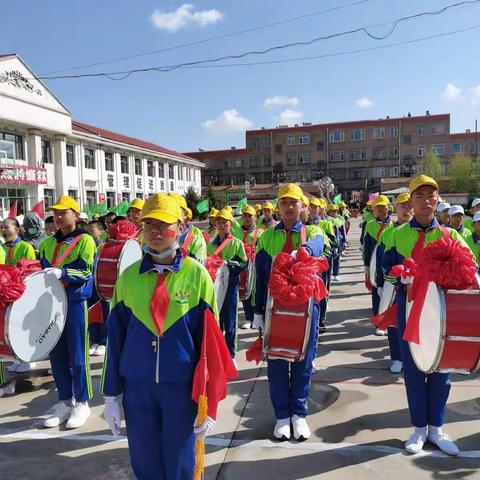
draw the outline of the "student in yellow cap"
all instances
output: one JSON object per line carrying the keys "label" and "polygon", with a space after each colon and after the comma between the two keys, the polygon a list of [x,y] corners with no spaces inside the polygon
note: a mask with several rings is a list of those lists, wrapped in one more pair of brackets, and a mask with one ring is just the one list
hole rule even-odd
{"label": "student in yellow cap", "polygon": [[114,435],[120,434],[121,418],[118,396],[122,393],[130,458],[133,470],[137,479],[187,479],[200,478],[202,471],[195,471],[196,457],[196,444],[204,439],[214,427],[218,402],[225,396],[226,382],[236,374],[217,323],[218,317],[212,280],[204,267],[184,254],[178,243],[183,226],[183,215],[177,202],[167,195],[159,193],[148,198],[142,211],[145,256],[123,272],[116,283],[108,323],[108,341],[100,391],[105,395],[104,419]]}
{"label": "student in yellow cap", "polygon": [[303,198],[303,207],[300,215],[300,219],[304,225],[305,225],[309,224],[310,210],[310,203],[309,199],[305,196]]}
{"label": "student in yellow cap", "polygon": [[[281,252],[295,255],[295,251],[301,246],[305,247],[309,254],[315,257],[321,256],[324,251],[324,237],[316,226],[307,226],[302,224],[300,216],[304,203],[304,195],[302,190],[298,185],[291,183],[280,187],[278,192],[279,206],[282,220],[275,226],[265,231],[259,239],[255,259],[256,274],[255,293],[255,308],[254,323],[257,327],[264,328],[264,322],[268,288],[273,258]],[[268,360],[267,376],[269,380],[270,396],[276,419],[273,436],[278,439],[290,439],[292,425],[294,438],[300,440],[309,438],[310,432],[306,419],[311,375],[316,346],[318,321],[318,304],[313,305],[311,328],[305,358],[301,361],[289,363],[285,360]]]}
{"label": "student in yellow cap", "polygon": [[[263,231],[256,226],[256,210],[251,206],[247,204],[242,208],[242,221],[241,230],[234,233],[235,237],[242,241],[245,250],[247,254],[247,262],[248,260],[247,270],[240,274],[240,282],[244,276],[243,282],[248,282],[248,269],[251,268],[250,264],[254,265],[254,256],[257,242]],[[242,301],[245,317],[245,323],[242,324],[241,329],[247,329],[252,328],[254,312],[251,295],[249,297]]]}
{"label": "student in yellow cap", "polygon": [[220,326],[225,335],[225,340],[231,356],[233,359],[235,357],[237,344],[236,340],[238,295],[239,277],[240,273],[247,268],[247,259],[245,250],[242,241],[235,237],[232,233],[233,215],[229,208],[223,208],[217,213],[216,220],[216,227],[218,233],[207,246],[207,255],[218,255],[227,263],[229,270],[229,278],[228,287],[224,302],[220,312]]}
{"label": "student in yellow cap", "polygon": [[261,213],[262,205],[259,203],[258,203],[254,205],[254,208],[256,212],[257,217],[260,217]]}
{"label": "student in yellow cap", "polygon": [[59,341],[50,353],[52,372],[56,385],[60,402],[48,413],[44,421],[44,427],[56,427],[68,420],[66,428],[76,428],[82,426],[90,415],[88,401],[92,396],[92,389],[88,353],[88,340],[86,308],[86,302],[93,293],[93,266],[96,249],[93,238],[76,227],[76,220],[80,212],[78,202],[71,197],[63,195],[47,210],[52,211],[57,232],[52,236],[48,237],[40,244],[39,251],[40,262],[45,271],[62,281],[67,293],[68,305],[65,327]]}
{"label": "student in yellow cap", "polygon": [[275,226],[277,224],[273,218],[274,205],[270,202],[264,202],[262,206],[262,217],[258,223],[258,227],[262,229],[262,230],[266,230]]}
{"label": "student in yellow cap", "polygon": [[362,216],[360,242],[362,246],[365,232],[365,230],[367,223],[375,218],[373,214],[373,206],[372,208],[373,199],[367,201],[365,208],[363,211]]}
{"label": "student in yellow cap", "polygon": [[334,204],[329,204],[327,208],[327,220],[333,225],[335,233],[336,241],[336,246],[333,252],[332,269],[332,281],[340,281],[340,261],[341,255],[345,247],[346,243],[346,236],[344,223],[343,218],[338,216],[339,209],[338,205]]}
{"label": "student in yellow cap", "polygon": [[142,198],[136,198],[130,202],[129,210],[128,208],[127,212],[127,216],[128,220],[134,224],[140,231],[141,227],[141,212],[145,202]]}
{"label": "student in yellow cap", "polygon": [[209,226],[207,227],[203,230],[204,238],[207,244],[208,244],[215,235],[216,234],[215,219],[218,212],[218,209],[212,207],[212,208],[209,213]]}

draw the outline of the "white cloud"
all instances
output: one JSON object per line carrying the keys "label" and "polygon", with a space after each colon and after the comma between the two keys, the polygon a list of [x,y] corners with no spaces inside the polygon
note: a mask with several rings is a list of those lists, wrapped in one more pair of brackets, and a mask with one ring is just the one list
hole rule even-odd
{"label": "white cloud", "polygon": [[223,134],[242,132],[247,129],[252,127],[253,123],[248,119],[239,114],[237,110],[232,108],[224,111],[215,119],[203,122],[202,125],[205,129],[214,133]]}
{"label": "white cloud", "polygon": [[447,102],[453,101],[457,100],[461,98],[462,89],[458,88],[458,87],[451,83],[448,83],[442,93],[442,99]]}
{"label": "white cloud", "polygon": [[302,120],[303,114],[301,111],[295,110],[288,108],[283,111],[280,114],[276,119],[279,121],[280,125],[290,125],[298,123]]}
{"label": "white cloud", "polygon": [[476,106],[477,105],[480,103],[480,85],[477,85],[477,86],[470,89],[472,94],[472,105]]}
{"label": "white cloud", "polygon": [[153,24],[156,28],[170,32],[175,32],[190,24],[198,25],[202,28],[210,24],[216,23],[222,20],[224,16],[223,13],[215,9],[196,11],[194,11],[194,7],[192,4],[184,3],[175,10],[169,12],[158,10],[158,9],[153,12],[150,18]]}
{"label": "white cloud", "polygon": [[295,97],[291,97],[289,98],[285,96],[274,96],[266,99],[263,104],[263,107],[268,109],[274,106],[282,106],[287,105],[292,107],[297,105],[301,102],[300,101],[295,95]]}
{"label": "white cloud", "polygon": [[355,102],[356,106],[361,109],[370,108],[375,106],[375,103],[367,97],[362,97]]}

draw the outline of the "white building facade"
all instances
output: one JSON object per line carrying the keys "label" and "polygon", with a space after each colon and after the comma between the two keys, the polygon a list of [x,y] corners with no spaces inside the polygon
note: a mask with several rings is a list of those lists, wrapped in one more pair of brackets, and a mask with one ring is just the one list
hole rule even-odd
{"label": "white building facade", "polygon": [[7,215],[11,205],[15,200],[20,214],[28,211],[34,204],[43,199],[47,208],[59,195],[66,194],[78,199],[80,205],[106,203],[108,208],[137,197],[144,198],[158,192],[177,192],[183,195],[190,186],[201,193],[201,169],[205,166],[202,162],[152,143],[147,142],[73,120],[71,114],[65,107],[31,71],[17,55],[0,55],[0,215]]}

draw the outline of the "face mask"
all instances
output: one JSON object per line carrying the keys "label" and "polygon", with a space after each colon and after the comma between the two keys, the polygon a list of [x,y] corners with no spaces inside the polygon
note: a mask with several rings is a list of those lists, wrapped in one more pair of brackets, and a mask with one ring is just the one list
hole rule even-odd
{"label": "face mask", "polygon": [[168,257],[179,248],[178,242],[176,240],[175,242],[171,248],[161,253],[159,253],[153,250],[146,244],[144,244],[142,248],[143,248],[144,253],[149,254],[155,259],[159,259],[160,260]]}

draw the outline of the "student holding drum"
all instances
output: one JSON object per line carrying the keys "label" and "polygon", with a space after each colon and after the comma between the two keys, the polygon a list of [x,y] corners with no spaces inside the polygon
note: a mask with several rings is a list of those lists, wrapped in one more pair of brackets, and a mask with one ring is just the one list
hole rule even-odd
{"label": "student holding drum", "polygon": [[81,212],[77,200],[63,194],[48,210],[53,212],[54,220],[57,231],[54,235],[46,238],[41,244],[39,250],[40,262],[45,270],[62,281],[67,294],[68,304],[66,323],[59,341],[50,353],[50,359],[53,375],[58,391],[59,401],[47,415],[44,424],[45,428],[56,427],[68,420],[66,428],[76,428],[82,426],[90,415],[88,401],[92,396],[92,391],[88,353],[88,340],[86,310],[86,302],[92,294],[93,282],[93,267],[95,252],[95,242],[89,235],[76,228],[76,220]]}
{"label": "student holding drum", "polygon": [[407,314],[407,287],[401,280],[388,275],[394,266],[403,264],[404,259],[411,258],[417,263],[422,256],[426,245],[448,235],[465,246],[463,238],[455,231],[442,229],[435,215],[439,197],[439,189],[436,181],[425,175],[421,175],[411,180],[409,190],[414,216],[410,222],[394,229],[386,245],[382,263],[385,280],[397,285],[396,303],[398,307],[397,319],[403,363],[404,377],[411,422],[414,430],[405,445],[406,452],[413,454],[421,451],[426,440],[436,445],[444,452],[451,455],[458,455],[459,449],[442,430],[451,381],[449,373],[441,373],[437,371],[428,374],[421,371],[414,362],[408,342],[403,340]]}
{"label": "student holding drum", "polygon": [[[299,185],[290,183],[280,187],[278,193],[281,221],[274,227],[266,231],[259,239],[255,259],[256,272],[254,325],[264,330],[267,307],[268,288],[273,260],[276,255],[282,252],[295,256],[298,248],[303,245],[311,256],[320,257],[324,250],[324,238],[317,226],[304,226],[300,219],[304,195]],[[318,303],[310,301],[308,315],[311,320],[310,331],[306,331],[306,351],[302,360],[291,362],[285,359],[269,359],[267,371],[270,389],[270,396],[276,420],[273,433],[276,439],[290,439],[292,426],[295,440],[308,439],[311,433],[305,418],[307,414],[307,404],[316,346],[319,308]]]}
{"label": "student holding drum", "polygon": [[469,247],[473,253],[479,267],[479,274],[480,272],[480,211],[474,214],[472,221],[473,232],[470,236],[466,238],[466,242]]}

